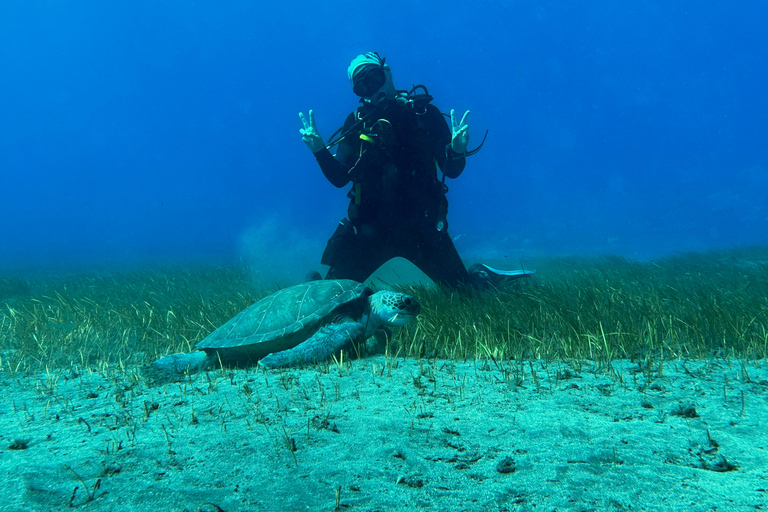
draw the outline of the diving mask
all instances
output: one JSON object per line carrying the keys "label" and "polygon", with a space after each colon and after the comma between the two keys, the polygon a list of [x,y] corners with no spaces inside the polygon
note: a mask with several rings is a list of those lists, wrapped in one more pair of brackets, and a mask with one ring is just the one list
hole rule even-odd
{"label": "diving mask", "polygon": [[353,92],[360,97],[367,97],[369,98],[385,85],[387,79],[383,65],[377,65],[375,66],[371,66],[366,70],[362,74],[355,82],[353,86]]}

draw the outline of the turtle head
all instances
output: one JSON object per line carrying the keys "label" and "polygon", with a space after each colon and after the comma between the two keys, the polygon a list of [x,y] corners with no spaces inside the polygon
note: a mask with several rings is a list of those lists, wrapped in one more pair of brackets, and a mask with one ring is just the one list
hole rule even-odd
{"label": "turtle head", "polygon": [[387,291],[379,291],[370,296],[369,300],[370,306],[370,318],[375,320],[382,325],[391,326],[401,326],[410,322],[420,311],[420,303],[412,296],[402,293]]}

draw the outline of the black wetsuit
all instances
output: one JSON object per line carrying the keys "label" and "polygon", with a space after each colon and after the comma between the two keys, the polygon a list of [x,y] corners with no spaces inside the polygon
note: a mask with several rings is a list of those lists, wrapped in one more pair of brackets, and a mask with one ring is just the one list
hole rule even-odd
{"label": "black wetsuit", "polygon": [[413,104],[400,101],[388,101],[354,130],[347,132],[357,121],[367,115],[374,107],[364,106],[348,116],[342,132],[347,134],[340,143],[335,158],[326,148],[314,154],[328,180],[338,188],[352,182],[348,219],[343,219],[328,243],[321,262],[331,267],[326,277],[330,279],[344,278],[364,281],[383,263],[398,255],[410,260],[436,282],[454,287],[466,281],[468,275],[447,231],[446,215],[448,206],[443,183],[438,176],[438,167],[447,178],[457,178],[465,167],[465,156],[454,154],[450,148],[451,131],[444,117],[437,108],[429,103],[421,115],[417,115]]}

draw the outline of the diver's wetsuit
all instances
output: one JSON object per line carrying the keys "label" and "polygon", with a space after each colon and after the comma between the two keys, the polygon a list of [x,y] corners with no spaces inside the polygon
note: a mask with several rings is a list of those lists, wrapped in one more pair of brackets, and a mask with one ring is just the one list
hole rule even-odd
{"label": "diver's wetsuit", "polygon": [[444,185],[438,178],[437,165],[448,178],[457,178],[465,167],[465,155],[455,155],[450,148],[451,132],[445,119],[437,108],[428,103],[422,115],[417,115],[412,103],[390,100],[377,107],[364,106],[348,116],[342,134],[374,108],[379,109],[360,126],[347,134],[340,143],[335,158],[326,148],[314,154],[325,176],[335,187],[342,187],[352,181],[348,219],[343,219],[328,243],[321,262],[330,266],[326,279],[345,278],[363,282],[383,263],[398,255],[410,260],[436,282],[454,287],[467,280],[468,274],[446,230],[447,201],[443,189]]}

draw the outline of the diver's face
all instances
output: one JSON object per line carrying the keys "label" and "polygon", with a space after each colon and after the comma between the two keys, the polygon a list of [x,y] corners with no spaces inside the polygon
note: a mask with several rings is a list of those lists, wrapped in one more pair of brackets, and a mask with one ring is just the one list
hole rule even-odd
{"label": "diver's face", "polygon": [[362,74],[355,82],[353,86],[353,92],[360,97],[369,98],[379,90],[386,83],[386,75],[382,66],[372,66]]}

